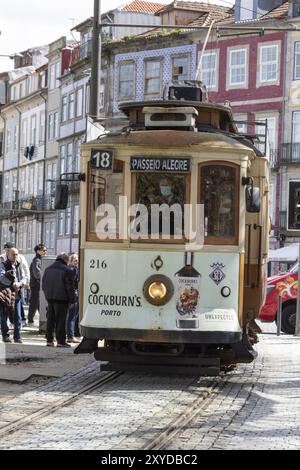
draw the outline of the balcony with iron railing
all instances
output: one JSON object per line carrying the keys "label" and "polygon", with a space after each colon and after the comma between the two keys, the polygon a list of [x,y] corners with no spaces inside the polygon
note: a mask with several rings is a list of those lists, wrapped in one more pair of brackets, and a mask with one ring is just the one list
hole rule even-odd
{"label": "balcony with iron railing", "polygon": [[5,202],[0,205],[0,215],[5,218],[8,218],[12,216],[16,216],[20,217],[35,213],[51,212],[55,211],[55,197],[52,195],[41,195],[37,196],[17,198],[13,201]]}
{"label": "balcony with iron railing", "polygon": [[283,164],[300,164],[300,143],[283,143],[282,146],[281,159],[280,163]]}
{"label": "balcony with iron railing", "polygon": [[74,47],[72,51],[70,66],[71,67],[75,65],[85,59],[91,58],[92,46],[92,42],[93,41],[89,40],[84,43],[81,43]]}

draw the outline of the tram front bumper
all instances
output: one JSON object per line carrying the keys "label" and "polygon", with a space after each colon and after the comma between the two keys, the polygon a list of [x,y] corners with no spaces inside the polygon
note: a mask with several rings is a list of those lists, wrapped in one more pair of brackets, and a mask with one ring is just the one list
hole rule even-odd
{"label": "tram front bumper", "polygon": [[84,338],[91,341],[90,345],[94,345],[93,341],[104,340],[128,341],[141,342],[170,343],[187,343],[210,344],[231,344],[240,342],[242,339],[242,331],[235,332],[219,331],[204,331],[180,330],[176,331],[129,329],[121,329],[97,328],[81,326],[81,333]]}

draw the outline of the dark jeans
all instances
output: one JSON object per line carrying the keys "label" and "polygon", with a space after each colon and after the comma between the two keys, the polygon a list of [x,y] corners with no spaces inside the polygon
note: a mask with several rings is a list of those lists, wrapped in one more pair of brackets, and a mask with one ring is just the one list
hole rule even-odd
{"label": "dark jeans", "polygon": [[46,334],[47,342],[51,343],[54,339],[54,331],[55,329],[57,344],[66,344],[66,322],[68,311],[68,304],[52,302],[48,302],[47,317],[47,323]]}
{"label": "dark jeans", "polygon": [[[21,335],[21,299],[16,299],[14,315],[13,321],[14,325],[14,340],[16,340],[20,339]],[[9,328],[7,323],[8,319],[8,315],[1,304],[0,305],[0,313],[1,331],[3,339],[9,337]]]}
{"label": "dark jeans", "polygon": [[76,328],[75,329],[77,319],[79,315],[79,305],[77,301],[72,308],[69,311],[67,323],[67,336],[69,340],[75,336]]}
{"label": "dark jeans", "polygon": [[29,305],[28,320],[29,323],[33,323],[35,314],[36,314],[36,311],[39,310],[39,299],[40,293],[39,289],[33,288],[32,287]]}

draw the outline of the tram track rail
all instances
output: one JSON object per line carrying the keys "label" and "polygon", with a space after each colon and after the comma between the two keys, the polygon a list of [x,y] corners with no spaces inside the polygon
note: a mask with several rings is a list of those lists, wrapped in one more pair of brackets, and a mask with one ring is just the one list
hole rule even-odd
{"label": "tram track rail", "polygon": [[0,427],[0,439],[8,434],[11,434],[30,424],[39,419],[52,414],[57,411],[61,408],[67,406],[71,404],[81,397],[100,388],[113,381],[125,373],[122,371],[117,371],[115,372],[107,373],[105,376],[92,382],[87,385],[82,387],[75,392],[71,392],[68,396],[57,400],[54,404],[43,406],[38,409],[34,411],[29,415],[18,419],[6,425]]}
{"label": "tram track rail", "polygon": [[209,390],[195,400],[180,416],[175,418],[168,426],[168,427],[156,436],[149,442],[143,446],[142,450],[148,451],[151,450],[165,450],[168,445],[198,414],[206,410],[222,390],[225,388],[229,381],[232,374],[228,374],[220,383],[220,380],[216,379]]}

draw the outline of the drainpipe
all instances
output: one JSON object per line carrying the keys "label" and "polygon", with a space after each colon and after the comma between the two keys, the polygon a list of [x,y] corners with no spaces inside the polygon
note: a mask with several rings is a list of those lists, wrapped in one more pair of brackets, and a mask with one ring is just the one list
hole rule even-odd
{"label": "drainpipe", "polygon": [[[21,160],[20,156],[21,142],[21,117],[22,113],[20,109],[19,109],[17,105],[14,105],[15,108],[19,114],[19,126],[18,145],[18,157],[17,176],[17,188],[19,188],[20,174],[20,168]],[[18,217],[16,217],[15,228],[15,244],[17,245],[18,225]]]}
{"label": "drainpipe", "polygon": [[[47,147],[47,137],[48,115],[48,96],[44,96],[42,91],[40,95],[44,101],[45,105],[45,117],[44,124],[45,122],[44,137],[44,150],[43,171],[43,209],[46,198],[46,169]],[[43,210],[42,212],[41,233],[41,243],[44,243],[44,223],[45,215]]]}
{"label": "drainpipe", "polygon": [[[281,122],[282,126],[281,131],[281,143],[279,155],[279,170],[276,176],[276,208],[278,200],[279,210],[276,210],[276,217],[275,224],[278,228],[278,233],[280,236],[280,211],[282,211],[282,192],[283,174],[281,164],[280,166],[281,161],[282,145],[284,141],[284,135],[286,112],[286,76],[287,72],[285,63],[287,55],[287,37],[288,33],[286,32],[284,35],[284,41],[283,74],[283,100],[281,108]],[[288,207],[289,201],[287,201],[287,216],[288,214]]]}
{"label": "drainpipe", "polygon": [[[2,119],[4,123],[3,142],[3,148],[2,146],[3,152],[3,171],[2,175],[3,175],[2,181],[1,200],[1,204],[3,207],[4,201],[4,162],[5,158],[6,140],[6,136],[7,120],[6,118],[0,110],[0,116]],[[1,246],[4,244],[2,238],[2,230],[3,222],[1,218],[1,232],[0,234]]]}

